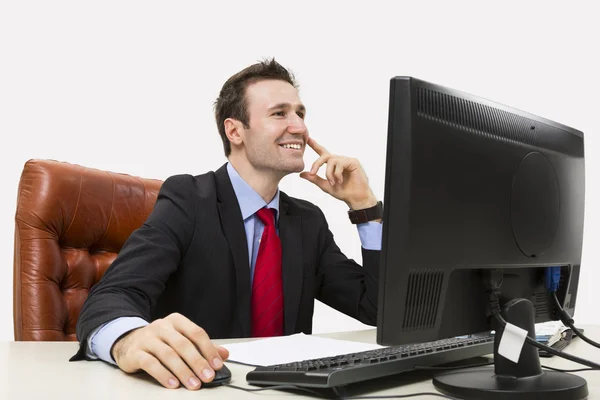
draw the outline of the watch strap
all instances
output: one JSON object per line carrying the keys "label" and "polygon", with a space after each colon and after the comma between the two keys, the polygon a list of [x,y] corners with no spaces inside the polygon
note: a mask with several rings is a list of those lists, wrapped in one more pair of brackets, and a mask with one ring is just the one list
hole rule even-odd
{"label": "watch strap", "polygon": [[372,207],[358,210],[349,210],[348,215],[352,224],[359,224],[382,218],[383,214],[383,203],[379,200],[376,205]]}

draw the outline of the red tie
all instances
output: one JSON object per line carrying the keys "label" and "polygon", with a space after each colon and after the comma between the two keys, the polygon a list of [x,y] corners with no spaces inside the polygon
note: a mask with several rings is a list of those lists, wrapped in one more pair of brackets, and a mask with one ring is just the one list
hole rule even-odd
{"label": "red tie", "polygon": [[261,239],[256,262],[252,288],[252,297],[251,301],[252,313],[252,337],[283,336],[283,311],[282,266],[282,260],[281,243],[274,224],[275,209],[262,208],[255,213],[265,226]]}

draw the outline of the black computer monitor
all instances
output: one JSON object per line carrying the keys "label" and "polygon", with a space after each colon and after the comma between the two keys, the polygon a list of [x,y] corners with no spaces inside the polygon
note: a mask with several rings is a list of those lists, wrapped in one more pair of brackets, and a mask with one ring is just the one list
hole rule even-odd
{"label": "black computer monitor", "polygon": [[[534,323],[558,319],[555,306],[544,281],[547,267],[559,267],[562,272],[557,297],[572,315],[576,302],[581,258],[584,216],[584,133],[567,126],[465,93],[410,77],[396,77],[390,80],[389,118],[384,201],[384,217],[377,333],[377,342],[383,346],[429,341],[456,336],[496,330],[495,373],[514,377],[513,391],[532,390],[532,378],[516,379],[541,372],[535,380],[535,388],[543,391],[549,377],[540,371],[537,350],[525,343],[518,365],[497,355],[497,346],[503,330],[490,315],[489,288],[486,284],[492,276],[501,277],[500,304],[508,322],[534,333]],[[495,368],[491,367],[478,378],[464,373],[454,374],[454,381],[444,382],[437,378],[433,381],[438,390],[464,398],[475,398],[503,383],[493,377]],[[566,396],[581,392],[582,378],[562,373],[573,389]],[[483,387],[469,390],[462,387],[480,385],[477,379],[487,380]]]}

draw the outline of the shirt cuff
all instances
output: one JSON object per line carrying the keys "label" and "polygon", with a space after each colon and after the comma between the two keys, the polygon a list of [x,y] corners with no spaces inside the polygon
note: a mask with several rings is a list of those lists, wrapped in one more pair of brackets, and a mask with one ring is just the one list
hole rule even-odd
{"label": "shirt cuff", "polygon": [[89,343],[91,343],[91,350],[93,354],[102,360],[115,365],[117,365],[111,354],[112,347],[116,340],[126,333],[134,329],[148,325],[148,322],[139,317],[121,317],[113,320],[100,327],[96,333],[90,336]]}
{"label": "shirt cuff", "polygon": [[382,228],[383,224],[378,222],[370,221],[366,223],[358,224],[357,223],[357,227],[362,247],[367,250],[374,250],[379,251],[381,250],[382,234]]}

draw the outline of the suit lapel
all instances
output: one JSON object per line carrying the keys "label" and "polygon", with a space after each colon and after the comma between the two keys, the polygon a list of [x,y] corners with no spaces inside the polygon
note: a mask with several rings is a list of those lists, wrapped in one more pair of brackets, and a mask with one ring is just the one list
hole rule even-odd
{"label": "suit lapel", "polygon": [[237,298],[237,305],[241,328],[242,337],[249,337],[251,334],[251,295],[249,257],[243,219],[237,199],[227,172],[226,164],[215,172],[217,186],[218,208],[223,230],[228,242],[233,259],[236,276]]}
{"label": "suit lapel", "polygon": [[290,214],[289,200],[285,194],[280,193],[280,206],[279,233],[282,245],[282,272],[284,299],[284,334],[288,335],[294,333],[297,319],[302,287],[303,277],[302,242],[302,229],[300,216]]}

